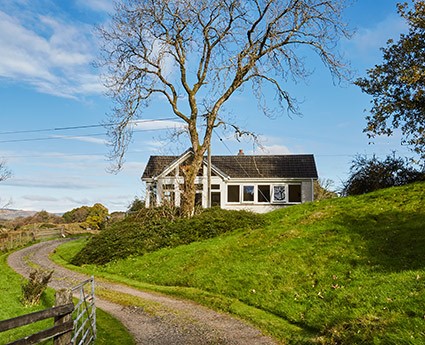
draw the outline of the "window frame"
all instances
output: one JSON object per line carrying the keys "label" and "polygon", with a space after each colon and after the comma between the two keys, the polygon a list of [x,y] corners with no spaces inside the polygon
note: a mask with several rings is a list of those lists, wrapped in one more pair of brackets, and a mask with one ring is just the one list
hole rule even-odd
{"label": "window frame", "polygon": [[[261,204],[272,204],[272,195],[271,191],[273,184],[267,184],[263,183],[261,184],[257,184],[256,187],[256,203]],[[260,188],[258,187],[263,187],[267,186],[269,190],[268,193],[269,198],[268,196],[269,201],[259,201]]]}
{"label": "window frame", "polygon": [[[228,184],[226,190],[226,202],[232,204],[236,204],[241,203],[241,185],[239,184]],[[238,201],[230,201],[229,198],[230,193],[229,192],[229,187],[238,187],[238,194],[237,192],[238,197]]]}
{"label": "window frame", "polygon": [[[240,189],[241,197],[240,199],[242,204],[243,202],[244,204],[249,203],[249,204],[256,203],[256,185],[254,184],[242,184],[241,186],[242,188]],[[245,188],[249,188],[252,187],[252,193],[248,193],[251,194],[252,194],[252,200],[245,200],[245,194],[246,196]]]}
{"label": "window frame", "polygon": [[[302,203],[302,183],[293,183],[289,182],[283,183],[269,183],[262,182],[258,183],[234,183],[226,185],[226,204],[250,204],[267,205],[290,204],[298,204]],[[290,186],[299,186],[301,192],[299,201],[289,201],[289,194]],[[259,201],[259,196],[260,188],[265,188],[268,186],[269,188],[269,201]],[[238,201],[229,201],[229,187],[238,187]],[[253,187],[253,200],[245,200],[245,187]],[[279,187],[283,189],[284,198],[277,200],[275,198],[275,188]]]}

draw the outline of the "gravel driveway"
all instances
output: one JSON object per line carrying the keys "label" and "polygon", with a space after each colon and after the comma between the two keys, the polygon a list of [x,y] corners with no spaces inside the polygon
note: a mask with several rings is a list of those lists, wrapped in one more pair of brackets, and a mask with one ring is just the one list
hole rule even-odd
{"label": "gravel driveway", "polygon": [[[278,344],[271,339],[262,335],[259,331],[225,314],[221,314],[189,301],[174,299],[163,295],[145,292],[122,285],[97,281],[96,285],[106,289],[136,296],[145,301],[153,302],[161,306],[160,313],[147,313],[142,308],[134,306],[123,306],[97,298],[96,303],[98,307],[109,313],[121,321],[133,335],[137,344],[156,345],[191,345],[226,344],[261,345]],[[56,289],[69,288],[88,278],[88,276],[69,270],[57,265],[49,260],[48,256],[55,248],[66,240],[56,240],[37,244],[12,253],[8,258],[8,264],[17,272],[28,278],[30,270],[28,264],[32,262],[46,269],[54,270],[53,278],[49,285]]]}

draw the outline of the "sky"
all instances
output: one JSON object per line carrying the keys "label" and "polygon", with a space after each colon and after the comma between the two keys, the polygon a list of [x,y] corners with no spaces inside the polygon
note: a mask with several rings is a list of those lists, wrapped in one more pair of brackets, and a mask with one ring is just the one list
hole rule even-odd
{"label": "sky", "polygon": [[[13,174],[10,179],[0,182],[0,207],[7,204],[8,208],[61,213],[83,205],[103,204],[111,211],[125,211],[135,197],[144,198],[145,188],[140,178],[150,155],[179,154],[187,148],[186,144],[167,141],[170,131],[180,125],[178,119],[174,117],[164,100],[157,99],[144,112],[127,153],[124,168],[118,174],[110,174],[109,167],[107,138],[103,125],[112,111],[113,103],[106,95],[98,71],[93,64],[99,55],[99,46],[94,27],[108,22],[114,10],[112,0],[0,0],[0,160],[4,160]],[[356,154],[385,156],[395,151],[402,156],[411,156],[410,150],[399,145],[400,136],[376,138],[372,142],[363,131],[371,98],[350,82],[334,83],[330,74],[314,57],[306,64],[313,72],[307,80],[287,85],[289,93],[299,101],[301,115],[276,114],[272,119],[263,115],[248,93],[236,94],[227,107],[237,123],[260,136],[261,147],[246,139],[238,141],[228,132],[217,131],[212,144],[212,154],[217,155],[234,155],[242,148],[246,154],[314,154],[320,178],[334,180],[334,188],[338,188],[348,175],[351,162]],[[345,20],[355,32],[351,39],[340,42],[339,50],[350,63],[354,78],[365,76],[366,70],[382,62],[381,49],[389,38],[398,38],[399,34],[406,31],[406,25],[396,12],[396,0],[355,0],[344,13]]]}

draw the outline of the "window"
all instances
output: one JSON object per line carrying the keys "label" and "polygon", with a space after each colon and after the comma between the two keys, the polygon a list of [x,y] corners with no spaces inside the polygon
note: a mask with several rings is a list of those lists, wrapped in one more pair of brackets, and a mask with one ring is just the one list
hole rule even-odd
{"label": "window", "polygon": [[240,186],[238,185],[230,185],[228,186],[227,201],[230,202],[239,202],[240,200],[240,193],[239,195]]}
{"label": "window", "polygon": [[220,206],[221,204],[221,193],[219,192],[212,192],[211,195],[211,206]]}
{"label": "window", "polygon": [[289,202],[301,202],[301,185],[290,185],[288,186]]}
{"label": "window", "polygon": [[253,202],[254,200],[254,186],[250,185],[248,186],[243,186],[243,202]]}
{"label": "window", "polygon": [[195,205],[198,206],[202,206],[202,193],[196,193],[195,196]]}
{"label": "window", "polygon": [[271,198],[270,197],[270,185],[258,185],[257,198],[258,202],[270,202]]}
{"label": "window", "polygon": [[211,186],[211,190],[219,190],[220,189],[220,185],[218,184],[212,184]]}
{"label": "window", "polygon": [[174,188],[174,184],[164,184],[163,187],[163,201],[170,204],[174,205],[175,201],[175,195]]}
{"label": "window", "polygon": [[174,204],[175,200],[175,195],[174,191],[165,191],[164,190],[163,195],[164,202],[166,202],[170,204]]}
{"label": "window", "polygon": [[278,202],[276,203],[285,202],[286,200],[286,190],[285,185],[274,185],[273,188],[273,202]]}

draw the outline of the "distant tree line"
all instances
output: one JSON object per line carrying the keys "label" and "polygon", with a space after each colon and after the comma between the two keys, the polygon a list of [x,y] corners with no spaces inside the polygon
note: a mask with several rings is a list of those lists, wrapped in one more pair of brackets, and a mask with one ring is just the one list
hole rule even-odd
{"label": "distant tree line", "polygon": [[0,228],[2,227],[17,230],[24,226],[31,224],[41,224],[42,227],[50,227],[59,224],[63,224],[78,223],[82,228],[96,230],[104,229],[109,218],[109,212],[107,208],[99,203],[97,203],[92,206],[84,206],[76,208],[63,214],[62,216],[50,213],[44,210],[36,213],[34,215],[26,217],[20,217],[10,220],[5,220],[0,223]]}

